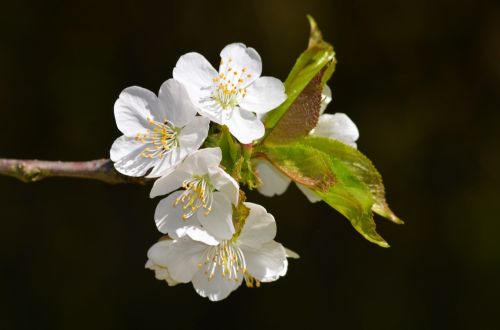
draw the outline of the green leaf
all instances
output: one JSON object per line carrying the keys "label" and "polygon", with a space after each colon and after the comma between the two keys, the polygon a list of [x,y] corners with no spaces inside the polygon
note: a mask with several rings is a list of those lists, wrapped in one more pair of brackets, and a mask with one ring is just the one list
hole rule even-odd
{"label": "green leaf", "polygon": [[320,114],[321,98],[323,86],[321,84],[321,79],[325,70],[323,69],[318,73],[313,78],[302,91],[281,118],[277,125],[271,130],[264,141],[265,144],[278,144],[289,143],[307,136],[312,129],[317,125]]}
{"label": "green leaf", "polygon": [[249,144],[244,144],[242,147],[242,155],[243,155],[241,164],[241,168],[240,183],[244,184],[251,190],[255,189],[262,183],[260,179],[256,174],[253,161],[252,163],[253,145]]}
{"label": "green leaf", "polygon": [[336,140],[320,137],[309,136],[293,143],[274,145],[267,145],[261,148],[257,157],[266,158],[278,169],[294,181],[307,186],[311,189],[328,204],[346,217],[357,231],[368,240],[383,247],[389,247],[388,243],[377,233],[373,215],[373,211],[397,223],[403,223],[389,208],[385,200],[384,186],[380,175],[371,162],[358,150]]}
{"label": "green leaf", "polygon": [[243,203],[246,201],[246,197],[245,193],[241,190],[239,192],[239,201],[237,206],[232,205],[233,213],[233,222],[235,229],[235,234],[233,235],[233,239],[236,240],[239,236],[245,224],[247,218],[250,212],[250,209]]}
{"label": "green leaf", "polygon": [[308,49],[302,53],[296,62],[285,82],[285,90],[288,97],[284,103],[267,115],[265,122],[267,133],[264,143],[282,143],[305,136],[315,127],[318,121],[322,88],[333,72],[335,65],[335,53],[332,46],[322,39],[321,33],[312,17],[308,16],[311,26],[311,33]]}
{"label": "green leaf", "polygon": [[354,180],[343,178],[327,192],[316,192],[325,202],[338,211],[348,219],[356,230],[366,239],[382,247],[389,247],[389,245],[376,231],[376,227],[370,207],[372,203],[367,192],[364,187]]}
{"label": "green leaf", "polygon": [[242,163],[244,159],[242,153],[241,146],[233,137],[226,126],[213,125],[210,130],[209,136],[208,137],[203,145],[204,148],[211,147],[220,147],[222,155],[222,159],[221,164],[230,175],[238,181],[240,180]]}
{"label": "green leaf", "polygon": [[335,183],[335,176],[329,164],[330,161],[328,155],[311,147],[299,144],[289,144],[287,145],[277,145],[267,146],[261,149],[257,156],[266,159],[282,172],[296,182],[315,190],[326,191]]}
{"label": "green leaf", "polygon": [[303,140],[304,144],[326,153],[335,161],[339,162],[368,187],[374,202],[372,207],[372,211],[398,224],[405,223],[395,215],[388,205],[385,198],[385,190],[381,176],[371,161],[358,150],[336,140],[320,137],[309,136]]}
{"label": "green leaf", "polygon": [[229,174],[242,185],[246,185],[249,189],[253,189],[260,185],[260,178],[255,174],[255,170],[251,160],[253,149],[252,144],[242,145],[236,141],[226,126],[213,125],[210,133],[202,147],[220,147],[222,155],[221,165],[225,170]]}
{"label": "green leaf", "polygon": [[373,211],[396,223],[403,223],[390,209],[385,199],[385,191],[380,174],[369,160],[361,152],[338,141],[325,138],[309,136],[310,131],[316,126],[319,117],[322,89],[334,71],[336,62],[333,47],[323,40],[321,32],[313,18],[309,16],[311,30],[308,48],[298,59],[285,82],[285,87],[288,98],[283,104],[268,114],[265,120],[267,131],[261,145],[257,147],[253,157],[267,159],[278,169],[294,181],[310,188],[327,203],[349,219],[354,228],[368,240],[383,247],[389,247],[388,243],[376,232],[376,227],[373,217]]}
{"label": "green leaf", "polygon": [[389,244],[377,233],[372,211],[373,199],[368,187],[362,182],[341,162],[329,156],[331,163],[331,167],[336,176],[336,183],[326,192],[314,190],[325,202],[345,216],[351,223],[354,228],[364,237],[369,241],[377,244],[382,247],[389,247]]}
{"label": "green leaf", "polygon": [[234,139],[229,130],[226,126],[222,126],[218,145],[221,149],[223,158],[221,163],[227,168],[233,167],[238,161],[242,157],[240,144]]}
{"label": "green leaf", "polygon": [[314,47],[321,46],[324,42],[322,34],[316,22],[312,16],[307,14],[307,18],[309,22],[310,26],[310,36],[308,46],[308,48],[312,48]]}

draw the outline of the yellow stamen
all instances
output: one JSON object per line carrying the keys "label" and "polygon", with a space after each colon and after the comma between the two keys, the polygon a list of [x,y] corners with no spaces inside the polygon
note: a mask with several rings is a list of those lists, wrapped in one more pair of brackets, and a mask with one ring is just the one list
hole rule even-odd
{"label": "yellow stamen", "polygon": [[213,279],[218,271],[224,280],[231,281],[240,281],[239,275],[243,275],[246,279],[246,265],[244,255],[240,248],[230,241],[224,240],[219,243],[219,245],[210,247],[207,251],[202,262],[197,265],[200,268],[204,267],[204,273],[208,278],[209,280]]}
{"label": "yellow stamen", "polygon": [[177,132],[171,122],[165,119],[163,123],[158,122],[149,117],[147,119],[149,124],[153,126],[152,130],[147,128],[146,133],[136,133],[135,140],[144,144],[152,145],[155,147],[145,147],[141,155],[146,158],[163,158],[166,153],[167,153],[178,145],[177,138]]}
{"label": "yellow stamen", "polygon": [[182,215],[183,220],[187,220],[197,212],[201,208],[205,209],[204,215],[208,216],[212,208],[213,198],[212,194],[214,189],[206,176],[193,176],[193,177],[184,181],[182,186],[185,190],[174,202],[173,206],[176,207],[180,204],[182,204],[182,209],[186,212]]}
{"label": "yellow stamen", "polygon": [[[212,102],[214,102],[223,109],[233,109],[238,105],[242,98],[246,96],[246,89],[243,88],[244,78],[244,73],[247,72],[247,68],[242,67],[240,71],[236,68],[229,66],[233,59],[229,58],[225,67],[221,65],[225,63],[225,59],[221,59],[221,63],[220,72],[217,78],[214,78],[215,85],[211,97],[206,100]],[[250,74],[246,74],[247,77],[250,77]],[[228,75],[231,71],[233,73]]]}

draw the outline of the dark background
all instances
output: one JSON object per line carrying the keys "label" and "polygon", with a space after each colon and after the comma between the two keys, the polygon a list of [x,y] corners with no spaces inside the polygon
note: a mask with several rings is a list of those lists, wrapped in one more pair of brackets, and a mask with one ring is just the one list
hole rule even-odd
{"label": "dark background", "polygon": [[77,160],[107,157],[112,141],[120,135],[114,123],[113,104],[122,89],[135,84],[155,91],[169,77],[179,55],[196,50],[217,64],[219,51],[229,42],[240,41],[257,49],[263,58],[264,74],[285,79],[296,58],[306,46],[308,34],[307,12],[315,16],[326,38],[334,44],[339,64],[330,84],[335,97],[328,112],[345,112],[356,122],[361,133],[359,148],[372,159],[384,176],[391,206],[407,223],[400,227],[377,217],[378,229],[393,247],[385,250],[362,239],[342,216],[324,204],[309,204],[294,186],[284,195],[270,200],[251,192],[250,200],[264,205],[278,219],[278,240],[302,255],[301,260],[291,261],[287,277],[258,289],[241,288],[220,304],[199,298],[189,284],[170,288],[144,269],[147,250],[159,237],[152,218],[157,200],[149,200],[147,187],[54,178],[30,185],[0,176],[0,329],[157,329],[222,327],[253,328],[412,329],[497,329],[500,325],[499,157],[500,125],[500,3],[473,1],[258,1],[237,2],[185,1],[175,3],[130,1],[12,1],[1,5],[0,20],[0,157]]}

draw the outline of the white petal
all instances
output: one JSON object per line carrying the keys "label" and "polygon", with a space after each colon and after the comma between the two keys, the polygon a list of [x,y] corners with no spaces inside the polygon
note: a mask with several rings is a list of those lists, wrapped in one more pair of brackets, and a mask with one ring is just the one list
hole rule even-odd
{"label": "white petal", "polygon": [[315,203],[321,201],[321,199],[318,195],[308,188],[303,185],[297,183],[297,186],[311,203]]}
{"label": "white petal", "polygon": [[155,181],[153,185],[152,189],[150,193],[150,199],[161,195],[165,195],[181,187],[184,180],[185,180],[191,177],[191,174],[177,169],[171,171]]}
{"label": "white petal", "polygon": [[222,109],[219,104],[213,103],[201,103],[199,106],[198,111],[200,115],[204,117],[209,119],[211,121],[220,125],[224,125],[227,117],[226,112],[227,114],[227,111]]}
{"label": "white petal", "polygon": [[288,264],[284,247],[280,244],[274,241],[272,241],[260,246],[258,249],[244,245],[239,246],[244,253],[247,269],[247,270],[251,276],[262,282],[271,282],[286,274]]}
{"label": "white petal", "polygon": [[[141,147],[137,148],[114,162],[114,166],[116,170],[123,174],[128,176],[139,177],[145,175],[150,168],[154,166],[158,163],[158,159],[152,159],[141,156],[144,149]],[[144,147],[148,147],[147,143]],[[115,147],[118,148],[118,145]]]}
{"label": "white petal", "polygon": [[235,232],[235,229],[232,220],[232,206],[230,201],[222,192],[214,192],[213,197],[212,210],[207,214],[204,209],[199,209],[197,216],[199,221],[209,234],[220,240],[230,240]]}
{"label": "white petal", "polygon": [[348,116],[342,113],[338,113],[334,114],[325,114],[321,115],[319,119],[318,124],[315,129],[311,133],[311,135],[325,137],[338,140],[346,144],[356,147],[355,141],[359,138],[359,132],[356,126]]}
{"label": "white petal", "polygon": [[206,148],[198,150],[194,152],[186,158],[184,162],[179,166],[179,170],[196,175],[202,175],[208,173],[208,169],[215,166],[219,165],[222,159],[222,155],[221,150],[218,146],[214,148]]}
{"label": "white petal", "polygon": [[331,90],[329,86],[325,84],[325,85],[322,92],[321,99],[320,110],[320,114],[324,114],[323,113],[328,105],[332,100],[332,94]]}
{"label": "white petal", "polygon": [[282,82],[278,79],[271,77],[260,77],[248,87],[248,91],[246,95],[239,104],[241,108],[250,111],[261,114],[269,112],[277,107],[286,100],[287,96],[285,93],[285,88]]}
{"label": "white petal", "polygon": [[168,271],[168,269],[155,263],[150,259],[149,258],[145,266],[145,267],[154,271],[155,273],[155,278],[159,280],[165,280],[169,286],[174,286],[180,283],[172,279]]}
{"label": "white petal", "polygon": [[192,239],[212,246],[218,245],[220,242],[216,238],[209,234],[207,230],[204,229],[200,226],[184,226],[186,227],[179,228],[178,233],[182,236],[188,236]]}
{"label": "white petal", "polygon": [[236,108],[232,110],[232,114],[229,119],[225,123],[229,129],[231,134],[240,142],[246,144],[250,143],[255,140],[259,139],[264,136],[265,130],[263,123],[256,117],[256,115],[248,111],[241,109]]}
{"label": "white petal", "polygon": [[239,197],[239,186],[236,180],[222,169],[219,167],[209,168],[209,176],[211,184],[219,191],[225,194],[229,199],[233,205],[237,205]]}
{"label": "white petal", "polygon": [[[204,229],[198,219],[198,215],[194,215],[187,219],[182,218],[186,210],[183,209],[182,202],[175,206],[176,199],[185,191],[176,191],[160,201],[157,206],[154,217],[157,227],[159,231],[166,234],[175,239],[181,238],[185,236],[188,236],[194,240],[210,245],[216,245],[220,242],[205,229]],[[203,213],[203,208],[197,212],[198,214]]]}
{"label": "white petal", "polygon": [[298,259],[300,258],[299,254],[285,247],[284,250],[285,248],[286,257],[289,258]]}
{"label": "white petal", "polygon": [[160,201],[157,206],[155,212],[154,217],[156,225],[159,231],[175,239],[185,236],[187,227],[200,227],[200,224],[195,215],[188,219],[184,220],[183,215],[185,211],[182,204],[175,205],[176,198],[178,198],[184,191],[176,191]]}
{"label": "white petal", "polygon": [[162,118],[162,122],[169,120],[176,127],[183,127],[193,120],[197,112],[197,109],[190,99],[185,87],[179,82],[173,79],[169,79],[164,82],[160,88],[158,99],[163,111],[164,118]]}
{"label": "white petal", "polygon": [[208,134],[209,122],[207,118],[197,116],[190,123],[181,130],[178,137],[179,145],[168,152],[160,159],[155,167],[147,176],[149,178],[154,178],[162,176],[166,174],[190,154],[197,150],[202,145]]}
{"label": "white petal", "polygon": [[200,148],[206,138],[208,134],[209,125],[210,121],[208,118],[197,116],[181,130],[178,137],[179,145],[183,158]]}
{"label": "white petal", "polygon": [[110,151],[110,159],[115,162],[126,156],[133,151],[139,148],[143,149],[144,145],[141,142],[137,141],[133,138],[122,135],[114,141]]}
{"label": "white petal", "polygon": [[184,239],[174,240],[171,244],[166,244],[161,241],[152,246],[148,252],[148,258],[154,262],[167,268],[172,279],[178,282],[186,283],[191,281],[195,273],[199,270],[198,265],[202,260],[204,253],[208,247],[204,244],[190,239],[191,238],[182,238]]}
{"label": "white petal", "polygon": [[262,183],[258,188],[258,190],[262,195],[270,197],[283,194],[286,190],[291,182],[289,178],[278,170],[274,168],[274,166],[268,162],[260,159],[257,163],[256,168],[258,174],[262,182]]}
{"label": "white petal", "polygon": [[223,277],[219,269],[215,270],[213,278],[209,279],[201,268],[194,276],[192,280],[193,286],[198,294],[203,297],[208,297],[212,301],[219,301],[225,299],[229,294],[240,286],[243,280],[243,274],[238,274],[239,278],[238,281],[232,280],[228,280],[227,277]]}
{"label": "white petal", "polygon": [[161,158],[158,158],[154,168],[146,177],[149,178],[155,178],[163,176],[170,172],[173,168],[182,161],[182,150],[178,147],[172,149],[168,152]]}
{"label": "white petal", "polygon": [[219,74],[206,59],[200,53],[191,52],[180,57],[173,71],[173,78],[184,85],[191,99],[195,105],[199,105],[200,99],[210,96],[210,91],[209,87],[213,85],[213,79]]}
{"label": "white petal", "polygon": [[[154,270],[154,268],[156,264],[149,259],[148,259],[145,265],[145,269],[146,268],[153,270]],[[159,267],[161,267],[160,265]]]}
{"label": "white petal", "polygon": [[159,113],[157,97],[154,93],[146,89],[135,86],[133,87],[128,87],[122,91],[114,106],[114,111],[117,127],[125,135],[131,137],[135,137],[136,133],[143,132],[149,127],[147,120],[148,117],[155,119],[155,114]]}
{"label": "white petal", "polygon": [[241,43],[233,43],[226,46],[220,53],[222,63],[219,68],[219,72],[225,72],[228,67],[231,67],[233,71],[237,71],[241,72],[241,69],[245,68],[246,77],[244,77],[245,81],[242,87],[243,87],[252,82],[260,76],[262,72],[262,62],[260,56],[255,49],[248,47]]}
{"label": "white petal", "polygon": [[[170,246],[174,241],[170,239],[165,239],[167,240],[161,240],[153,245],[148,251],[147,254],[149,261],[154,264],[166,268],[167,266],[164,258],[167,253]],[[147,268],[148,264],[146,264]]]}
{"label": "white petal", "polygon": [[255,247],[257,248],[263,244],[273,240],[276,234],[276,223],[274,218],[271,214],[267,212],[265,208],[257,204],[246,202],[245,205],[251,210],[245,222],[245,224],[238,238],[238,241],[245,245]]}

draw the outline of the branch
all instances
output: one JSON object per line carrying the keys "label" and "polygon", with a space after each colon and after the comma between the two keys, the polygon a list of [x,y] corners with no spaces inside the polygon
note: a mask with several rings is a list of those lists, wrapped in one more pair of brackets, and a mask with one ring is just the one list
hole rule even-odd
{"label": "branch", "polygon": [[77,162],[48,161],[38,160],[27,160],[5,159],[0,159],[0,175],[4,175],[14,177],[24,182],[34,182],[39,181],[45,178],[54,177],[65,177],[91,179],[100,181],[111,184],[126,183],[144,184],[149,180],[142,177],[129,177],[121,174],[115,170],[112,162],[108,159],[102,159],[89,161]]}

